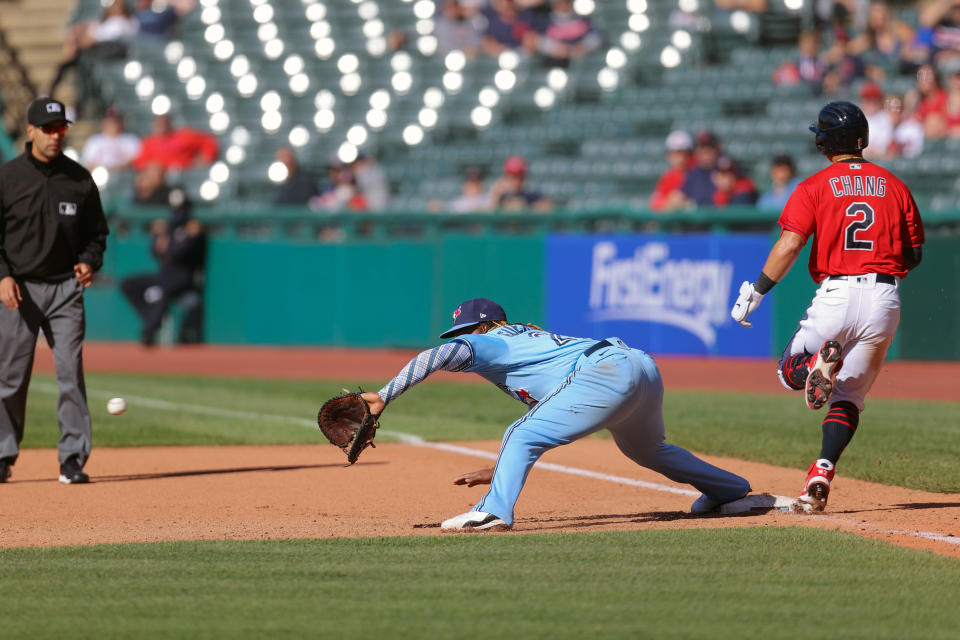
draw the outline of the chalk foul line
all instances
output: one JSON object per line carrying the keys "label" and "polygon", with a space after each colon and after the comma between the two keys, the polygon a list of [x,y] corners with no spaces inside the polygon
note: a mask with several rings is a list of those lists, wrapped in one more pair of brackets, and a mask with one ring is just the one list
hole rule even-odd
{"label": "chalk foul line", "polygon": [[[127,401],[128,407],[137,405],[148,408],[254,421],[271,421],[313,428],[317,427],[316,422],[302,417],[227,409],[115,392],[88,391],[88,396],[107,399],[122,395]],[[646,489],[691,497],[701,495],[698,491],[690,490],[563,465],[538,461],[537,468]],[[404,444],[495,461],[499,457],[495,453],[449,443],[430,442],[415,434],[379,429],[379,435],[391,437]],[[817,515],[817,519],[827,519],[856,529],[866,529],[878,534],[914,537],[952,545],[960,547],[960,537],[922,531],[911,531],[886,529],[832,515]],[[58,394],[58,389],[55,384],[34,381],[30,389],[47,394]]]}

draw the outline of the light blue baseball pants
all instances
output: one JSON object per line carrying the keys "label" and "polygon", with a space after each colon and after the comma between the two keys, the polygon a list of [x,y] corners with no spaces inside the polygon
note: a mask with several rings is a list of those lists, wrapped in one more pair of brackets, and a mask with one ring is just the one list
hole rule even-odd
{"label": "light blue baseball pants", "polygon": [[705,462],[683,448],[666,443],[662,413],[663,383],[654,360],[641,350],[612,346],[599,350],[588,357],[581,356],[574,370],[559,387],[508,428],[503,438],[490,489],[473,509],[496,515],[509,524],[513,523],[514,507],[531,468],[543,453],[555,447],[569,443],[602,429],[608,429],[622,452],[638,464],[662,474],[673,481],[690,484],[710,498],[721,501],[734,500],[751,490],[746,479]]}

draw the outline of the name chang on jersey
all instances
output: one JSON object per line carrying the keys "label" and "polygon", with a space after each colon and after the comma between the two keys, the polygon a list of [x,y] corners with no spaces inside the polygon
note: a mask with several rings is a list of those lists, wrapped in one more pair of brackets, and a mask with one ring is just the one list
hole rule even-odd
{"label": "name chang on jersey", "polygon": [[847,175],[830,178],[829,183],[834,197],[839,198],[851,196],[861,197],[862,196],[871,196],[884,197],[886,193],[886,181],[884,177],[875,176]]}

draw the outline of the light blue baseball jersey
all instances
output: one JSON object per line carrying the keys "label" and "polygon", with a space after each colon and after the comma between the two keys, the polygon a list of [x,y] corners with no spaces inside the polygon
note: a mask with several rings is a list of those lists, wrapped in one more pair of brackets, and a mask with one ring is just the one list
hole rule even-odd
{"label": "light blue baseball jersey", "polygon": [[452,342],[461,342],[467,345],[472,352],[467,365],[462,371],[475,373],[488,380],[513,397],[532,407],[560,385],[573,370],[578,358],[597,340],[568,337],[518,324],[513,324],[497,328],[485,334],[468,334],[457,337]]}
{"label": "light blue baseball jersey", "polygon": [[516,502],[532,466],[545,451],[573,441],[607,427],[617,445],[628,458],[675,481],[692,484],[712,500],[723,502],[738,498],[750,490],[748,480],[704,462],[683,448],[665,443],[662,413],[663,385],[654,360],[641,350],[629,348],[616,338],[607,338],[608,343],[586,357],[585,353],[597,340],[568,337],[517,324],[497,328],[485,334],[465,334],[416,356],[378,393],[386,404],[437,370],[476,373],[532,408],[506,430],[489,490],[473,510],[494,515],[512,525]]}

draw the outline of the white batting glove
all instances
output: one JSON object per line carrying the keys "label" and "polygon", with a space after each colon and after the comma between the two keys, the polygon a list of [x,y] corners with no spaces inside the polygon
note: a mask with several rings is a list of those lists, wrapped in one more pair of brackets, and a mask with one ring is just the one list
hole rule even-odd
{"label": "white batting glove", "polygon": [[731,316],[741,325],[748,328],[752,327],[752,323],[747,318],[759,305],[765,296],[756,291],[753,284],[745,280],[740,288],[739,296],[731,311]]}

